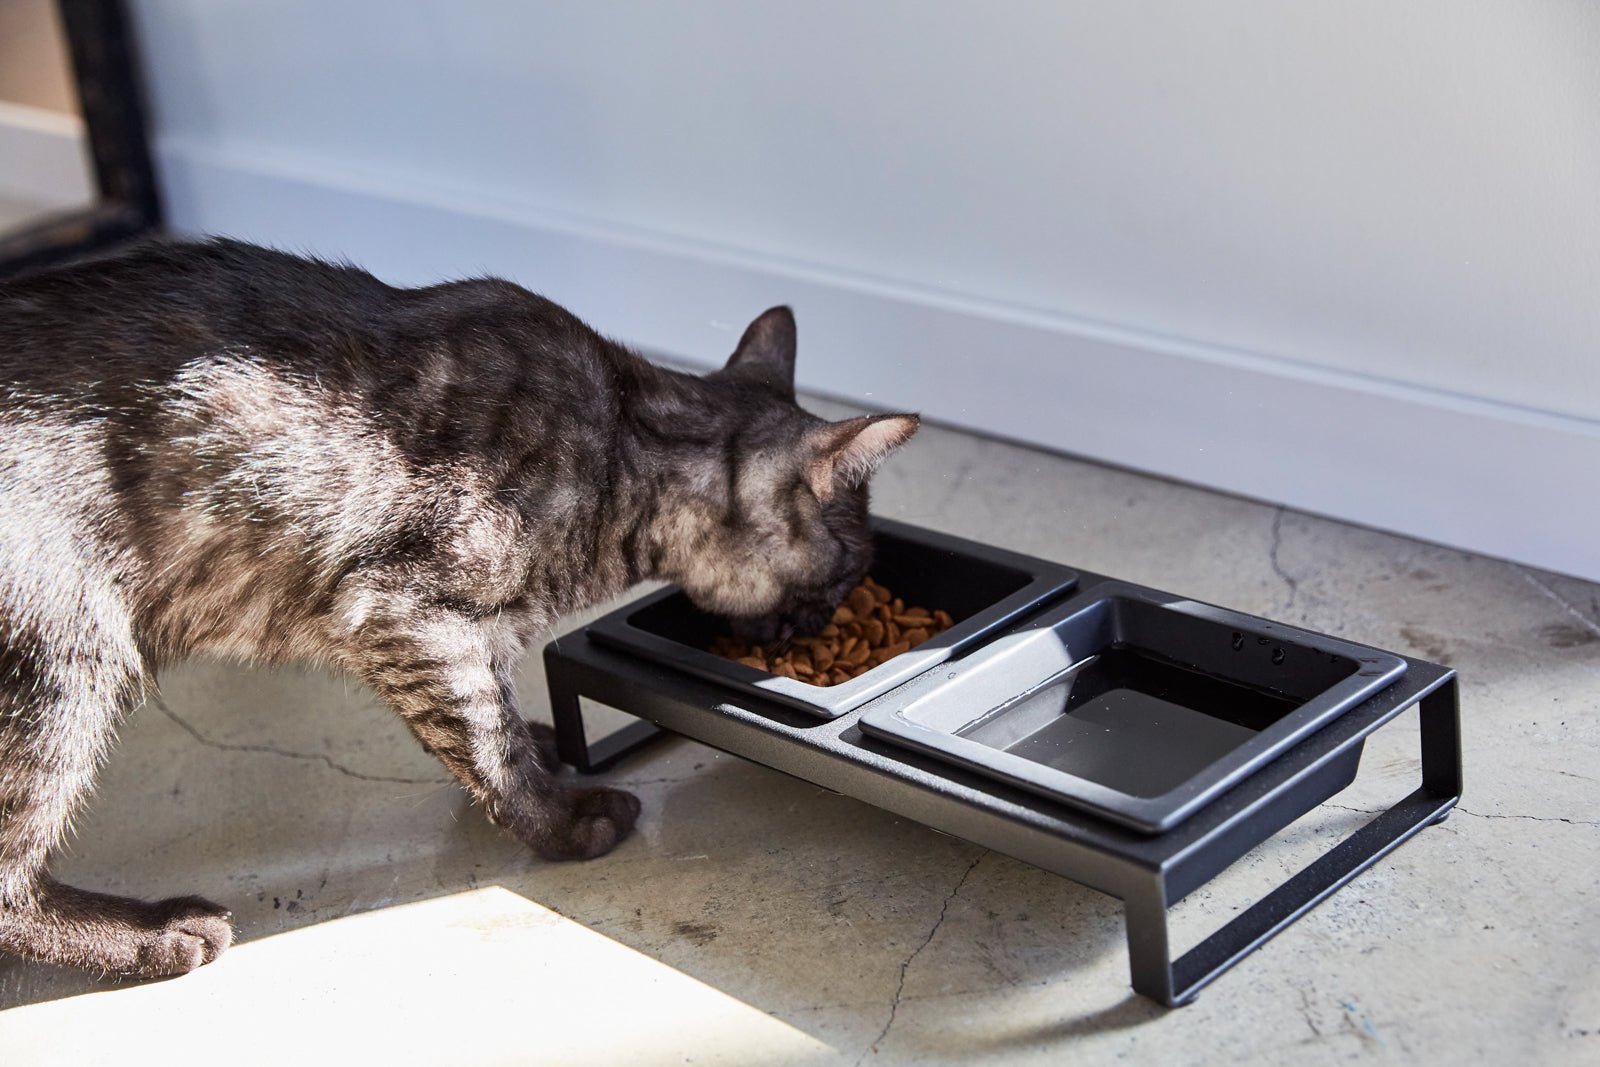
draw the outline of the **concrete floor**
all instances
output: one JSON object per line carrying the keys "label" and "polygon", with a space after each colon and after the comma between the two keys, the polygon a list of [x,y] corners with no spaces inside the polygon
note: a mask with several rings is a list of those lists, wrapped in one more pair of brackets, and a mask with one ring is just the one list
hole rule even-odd
{"label": "concrete floor", "polygon": [[[484,821],[389,713],[357,686],[316,674],[195,664],[170,672],[162,700],[134,716],[59,874],[75,884],[148,896],[198,891],[235,909],[240,941],[217,963],[176,981],[119,985],[13,960],[0,961],[0,1062],[324,1062],[348,1053],[372,1063],[1064,1063],[1380,1062],[1600,1063],[1600,813],[1600,586],[930,426],[878,478],[880,513],[1454,665],[1462,672],[1467,794],[1456,816],[1422,833],[1179,1011],[1165,1011],[1129,992],[1119,902],[997,854],[692,743],[670,740],[609,776],[644,799],[641,830],[606,859],[575,865],[542,864]],[[1416,782],[1414,717],[1370,744],[1359,782],[1176,908],[1175,937],[1184,948]],[[546,714],[540,661],[530,653],[520,686],[529,715]]]}

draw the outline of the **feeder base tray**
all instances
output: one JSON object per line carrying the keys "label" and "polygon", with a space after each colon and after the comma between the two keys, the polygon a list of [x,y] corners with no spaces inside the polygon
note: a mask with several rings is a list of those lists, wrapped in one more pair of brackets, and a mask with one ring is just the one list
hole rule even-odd
{"label": "feeder base tray", "polygon": [[[582,629],[546,646],[544,657],[560,757],[582,773],[602,771],[666,730],[757,762],[1072,879],[1123,900],[1133,989],[1170,1007],[1179,1005],[1424,827],[1445,818],[1461,792],[1458,686],[1452,669],[1406,657],[1403,675],[1305,738],[1165,832],[1146,834],[862,731],[860,721],[872,704],[824,722],[786,706],[595,643]],[[1420,786],[1175,960],[1168,936],[1168,909],[1244,854],[1353,781],[1365,740],[1414,705],[1420,710]],[[585,698],[641,719],[594,742],[586,735],[583,706]],[[1084,586],[1102,579],[1079,571]]]}

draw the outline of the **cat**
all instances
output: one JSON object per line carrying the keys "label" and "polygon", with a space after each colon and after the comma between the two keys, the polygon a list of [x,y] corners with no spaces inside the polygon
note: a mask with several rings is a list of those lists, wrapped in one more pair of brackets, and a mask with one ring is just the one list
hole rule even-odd
{"label": "cat", "polygon": [[869,564],[868,475],[919,426],[915,414],[890,414],[827,422],[800,409],[794,394],[795,322],[789,308],[772,308],[751,322],[725,366],[701,378],[660,367],[602,337],[565,309],[505,280],[482,278],[401,290],[355,268],[221,240],[163,240],[0,284],[0,951],[120,976],[181,974],[212,960],[232,943],[231,914],[198,896],[147,902],[69,887],[46,870],[122,720],[151,693],[160,667],[193,653],[267,664],[300,661],[348,672],[379,693],[489,816],[547,859],[600,857],[629,833],[641,809],[630,793],[558,782],[552,731],[519,716],[511,671],[525,647],[569,613],[651,578],[677,583],[699,607],[771,636],[817,628]]}

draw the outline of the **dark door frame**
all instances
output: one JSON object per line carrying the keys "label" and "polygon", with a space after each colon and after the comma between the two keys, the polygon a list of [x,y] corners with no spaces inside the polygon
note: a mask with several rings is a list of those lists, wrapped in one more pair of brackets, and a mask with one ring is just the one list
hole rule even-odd
{"label": "dark door frame", "polygon": [[157,229],[162,224],[161,207],[148,143],[142,85],[123,0],[58,0],[91,156],[98,196],[96,202],[79,210],[51,215],[0,237],[0,277],[36,269],[125,241]]}

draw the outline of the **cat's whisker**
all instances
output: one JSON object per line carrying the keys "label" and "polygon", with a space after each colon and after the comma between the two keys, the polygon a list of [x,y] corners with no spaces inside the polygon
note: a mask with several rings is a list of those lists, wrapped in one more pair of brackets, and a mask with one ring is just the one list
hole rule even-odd
{"label": "cat's whisker", "polygon": [[413,808],[418,807],[429,798],[436,796],[445,788],[454,784],[452,780],[442,780],[433,788],[412,793],[400,794],[392,798],[397,801],[414,800]]}

